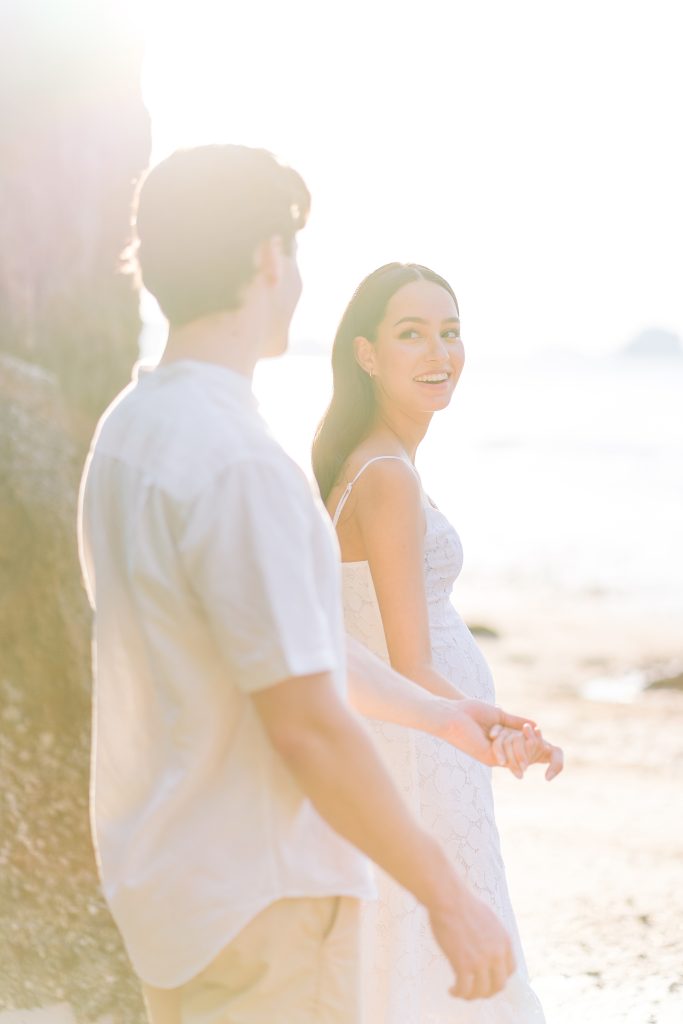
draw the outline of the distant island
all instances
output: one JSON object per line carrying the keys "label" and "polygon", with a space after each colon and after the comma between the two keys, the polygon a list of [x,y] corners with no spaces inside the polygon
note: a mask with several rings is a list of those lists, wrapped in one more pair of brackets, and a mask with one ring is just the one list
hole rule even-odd
{"label": "distant island", "polygon": [[683,346],[680,336],[671,331],[657,328],[651,328],[639,332],[629,343],[624,346],[622,351],[626,354],[636,356],[675,357],[683,357]]}

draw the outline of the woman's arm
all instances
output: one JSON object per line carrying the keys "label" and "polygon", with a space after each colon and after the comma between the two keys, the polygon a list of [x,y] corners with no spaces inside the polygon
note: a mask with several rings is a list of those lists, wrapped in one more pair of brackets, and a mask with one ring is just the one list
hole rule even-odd
{"label": "woman's arm", "polygon": [[433,667],[423,566],[425,521],[419,482],[410,468],[401,461],[380,461],[367,469],[354,488],[353,514],[369,565],[378,601],[391,664],[395,670],[436,695],[453,699],[464,699],[464,694]]}
{"label": "woman's arm", "polygon": [[401,676],[356,640],[347,635],[347,669],[349,702],[356,711],[365,717],[411,728],[439,737],[486,765],[506,767],[520,779],[528,765],[535,763],[549,763],[546,779],[550,780],[562,770],[561,751],[547,743],[532,720],[509,714],[499,707],[473,700],[452,700],[434,695]]}
{"label": "woman's arm", "polygon": [[[519,778],[531,763],[548,763],[548,780],[562,771],[562,752],[545,741],[533,722],[507,714],[498,708],[479,701],[467,700],[461,690],[433,668],[423,564],[425,523],[420,486],[412,470],[397,460],[376,462],[363,475],[355,486],[352,513],[370,567],[392,668],[434,696],[448,699],[444,702],[424,701],[419,706],[404,688],[400,693],[394,681],[386,679],[384,691],[368,689],[368,681],[362,682],[359,673],[351,684],[351,700],[359,711],[367,716],[410,726],[446,739],[484,764],[506,766]],[[458,702],[448,709],[447,703]]]}

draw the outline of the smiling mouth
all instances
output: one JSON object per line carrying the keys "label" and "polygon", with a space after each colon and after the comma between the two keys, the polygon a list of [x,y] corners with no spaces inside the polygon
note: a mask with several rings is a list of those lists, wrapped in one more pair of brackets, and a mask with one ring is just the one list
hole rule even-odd
{"label": "smiling mouth", "polygon": [[450,374],[446,372],[441,372],[443,373],[428,374],[416,377],[413,379],[417,382],[432,384],[439,384],[447,382],[450,376]]}

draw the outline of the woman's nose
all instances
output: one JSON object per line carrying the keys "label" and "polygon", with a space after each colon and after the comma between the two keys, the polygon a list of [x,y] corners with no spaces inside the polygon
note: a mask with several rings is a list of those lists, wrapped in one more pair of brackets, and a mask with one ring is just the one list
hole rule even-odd
{"label": "woman's nose", "polygon": [[441,360],[445,357],[447,350],[445,342],[439,333],[438,334],[430,336],[428,350],[430,358],[434,360]]}

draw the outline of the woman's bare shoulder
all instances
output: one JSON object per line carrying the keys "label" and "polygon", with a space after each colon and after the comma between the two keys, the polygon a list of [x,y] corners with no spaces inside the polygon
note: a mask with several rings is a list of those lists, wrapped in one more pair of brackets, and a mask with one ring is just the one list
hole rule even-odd
{"label": "woman's bare shoulder", "polygon": [[353,488],[354,504],[360,512],[376,510],[381,506],[390,505],[397,513],[404,509],[418,509],[421,505],[421,489],[417,475],[404,452],[396,451],[388,451],[386,444],[382,449],[368,446],[349,467],[349,481],[357,478]]}
{"label": "woman's bare shoulder", "polygon": [[384,503],[415,507],[420,506],[420,491],[419,480],[404,450],[397,444],[392,444],[385,439],[371,437],[359,445],[349,456],[327,499],[328,512],[333,516],[346,491],[350,490],[340,522],[340,526],[353,520],[359,511],[361,516]]}
{"label": "woman's bare shoulder", "polygon": [[386,439],[370,437],[357,446],[351,453],[345,463],[338,482],[347,484],[360,474],[359,481],[369,473],[373,476],[380,475],[387,466],[391,467],[399,464],[399,460],[404,464],[408,471],[412,472],[408,457],[400,445],[389,443]]}

